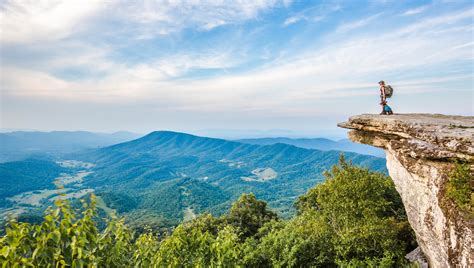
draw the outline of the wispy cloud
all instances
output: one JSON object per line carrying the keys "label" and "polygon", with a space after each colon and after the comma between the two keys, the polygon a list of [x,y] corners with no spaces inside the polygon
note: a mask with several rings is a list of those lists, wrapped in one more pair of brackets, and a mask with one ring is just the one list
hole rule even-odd
{"label": "wispy cloud", "polygon": [[[462,44],[458,45],[457,45],[451,48],[451,49],[455,50],[456,49],[460,49],[471,46],[474,46],[474,42],[469,42],[467,43]],[[473,56],[474,58],[474,55]]]}
{"label": "wispy cloud", "polygon": [[236,65],[241,61],[237,58],[233,58],[231,53],[227,52],[216,52],[195,55],[189,54],[185,54],[171,55],[147,64],[141,64],[135,70],[139,77],[146,77],[152,79],[170,79],[182,77],[190,71],[195,70],[212,70],[223,69],[232,67]]}
{"label": "wispy cloud", "polygon": [[[30,22],[22,22],[26,15],[39,13],[38,8],[29,7],[32,11],[10,11],[11,1],[1,12],[13,21],[23,34],[2,36],[2,68],[0,82],[3,97],[24,100],[51,101],[113,107],[118,111],[127,103],[146,114],[150,113],[156,115],[182,113],[185,120],[201,113],[213,114],[217,119],[225,113],[231,120],[251,113],[253,119],[267,119],[271,116],[298,117],[341,114],[340,107],[342,103],[354,107],[358,101],[376,98],[376,81],[383,79],[395,84],[398,94],[407,96],[427,92],[449,92],[450,85],[458,87],[459,81],[472,82],[472,27],[473,11],[462,9],[425,16],[401,23],[398,17],[382,25],[381,20],[391,20],[380,13],[338,24],[348,17],[331,17],[328,7],[307,9],[287,15],[283,10],[271,23],[265,19],[266,11],[278,6],[284,10],[286,4],[272,1],[227,3],[212,1],[209,5],[178,5],[171,2],[161,9],[152,2],[141,2],[111,10],[100,5],[83,12],[58,30],[50,31],[48,27],[38,26],[38,33],[53,32],[46,42],[40,35],[30,35]],[[293,33],[291,27],[284,27],[298,22],[323,19],[329,23],[323,27],[307,23],[301,32]],[[381,29],[376,26],[389,24],[390,28]],[[110,14],[105,20],[102,16],[97,19],[98,14]],[[15,118],[15,114],[8,110],[9,118]],[[252,29],[244,24],[252,20]],[[146,12],[139,16],[145,4]],[[108,5],[120,5],[109,1]],[[122,24],[115,25],[119,18]]]}
{"label": "wispy cloud", "polygon": [[132,2],[122,3],[116,4],[114,10],[116,14],[110,14],[130,22],[139,24],[138,28],[141,33],[140,37],[151,38],[156,35],[161,35],[175,33],[187,28],[196,28],[204,30],[211,30],[222,25],[237,24],[244,21],[258,18],[259,14],[277,6],[283,6],[289,4],[280,1],[272,0],[263,0],[259,1],[205,1],[205,3],[198,1],[188,1],[184,4],[180,2],[164,2],[160,1]]}
{"label": "wispy cloud", "polygon": [[359,20],[346,23],[343,24],[338,27],[336,31],[342,33],[343,33],[355,30],[355,29],[363,27],[369,24],[378,18],[382,15],[382,13],[378,13],[378,14],[373,15]]}
{"label": "wispy cloud", "polygon": [[34,3],[29,1],[23,1],[7,0],[1,4],[0,15],[2,33],[0,36],[0,43],[12,44],[32,42],[38,42],[53,41],[67,37],[79,31],[84,30],[84,22],[106,6],[105,2],[98,0],[92,0],[87,2],[88,4],[78,1],[35,1]]}
{"label": "wispy cloud", "polygon": [[405,27],[400,31],[398,31],[398,34],[406,34],[417,33],[424,29],[431,32],[435,30],[445,29],[448,28],[448,29],[452,27],[452,25],[461,21],[467,21],[468,26],[471,25],[471,33],[472,31],[472,20],[474,17],[474,10],[473,8],[465,10],[441,15],[425,19],[418,23],[413,24]]}
{"label": "wispy cloud", "polygon": [[304,16],[300,15],[295,15],[297,16],[292,16],[287,18],[284,22],[283,25],[286,26],[296,23],[304,19],[307,19]]}
{"label": "wispy cloud", "polygon": [[[187,109],[210,109],[214,110],[235,108],[244,109],[257,104],[261,107],[288,106],[292,100],[306,100],[343,96],[350,93],[341,89],[355,88],[350,94],[357,94],[359,86],[370,87],[367,83],[360,83],[369,79],[375,80],[384,74],[434,66],[453,60],[462,60],[470,57],[471,51],[468,45],[459,47],[456,52],[438,53],[449,50],[463,40],[468,41],[468,36],[462,33],[456,33],[442,37],[436,37],[437,42],[432,41],[435,36],[424,30],[428,20],[422,20],[416,24],[401,28],[393,32],[379,35],[370,40],[366,37],[353,37],[341,43],[332,45],[315,51],[309,51],[292,59],[288,59],[276,66],[271,66],[241,74],[231,74],[196,80],[169,80],[181,76],[190,69],[225,68],[233,66],[236,62],[231,59],[231,54],[212,54],[199,56],[183,55],[172,56],[149,64],[142,64],[131,67],[122,66],[105,78],[98,81],[72,82],[65,82],[44,73],[25,73],[21,75],[21,71],[7,72],[8,88],[28,90],[42,78],[44,87],[27,93],[89,99],[91,94],[97,96],[108,96],[108,101],[132,98],[137,99],[159,98]],[[465,17],[457,13],[443,16],[458,21]],[[411,35],[405,35],[406,29],[411,29]],[[34,77],[25,82],[24,76]],[[25,91],[15,89],[12,93]],[[447,20],[438,18],[439,23]],[[271,100],[262,96],[272,96]]]}
{"label": "wispy cloud", "polygon": [[283,23],[284,28],[285,27],[299,22],[303,21],[314,22],[312,23],[323,21],[325,18],[325,16],[316,16],[310,17],[299,14],[299,15],[292,16],[287,18]]}
{"label": "wispy cloud", "polygon": [[199,1],[186,1],[182,3],[178,1],[150,1],[146,0],[129,2],[92,0],[87,2],[79,1],[52,1],[44,0],[32,2],[26,1],[7,0],[1,4],[0,17],[2,24],[2,33],[0,37],[0,42],[6,44],[52,41],[67,37],[82,31],[89,31],[94,28],[91,23],[103,16],[114,22],[119,27],[125,23],[134,23],[138,25],[130,28],[138,38],[152,38],[153,36],[174,33],[186,28],[196,27],[205,30],[210,30],[221,25],[238,23],[247,20],[256,18],[260,13],[276,6],[290,4],[272,0],[250,1],[206,1],[205,4]]}
{"label": "wispy cloud", "polygon": [[323,4],[308,8],[305,9],[296,13],[292,14],[285,19],[282,25],[285,27],[302,21],[309,22],[313,22],[311,23],[323,21],[326,17],[333,13],[338,11],[341,9],[341,5],[333,3],[329,4]]}
{"label": "wispy cloud", "polygon": [[431,5],[424,5],[426,6],[421,6],[416,8],[410,9],[404,12],[403,15],[408,16],[414,15],[422,13],[427,10],[430,6]]}

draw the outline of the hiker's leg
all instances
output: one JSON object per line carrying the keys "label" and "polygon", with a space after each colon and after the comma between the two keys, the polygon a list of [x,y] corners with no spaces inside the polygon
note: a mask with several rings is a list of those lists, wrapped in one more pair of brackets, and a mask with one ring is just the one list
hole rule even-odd
{"label": "hiker's leg", "polygon": [[381,115],[385,115],[386,113],[385,109],[385,105],[383,101],[382,100],[380,104],[382,108],[382,110],[380,114]]}

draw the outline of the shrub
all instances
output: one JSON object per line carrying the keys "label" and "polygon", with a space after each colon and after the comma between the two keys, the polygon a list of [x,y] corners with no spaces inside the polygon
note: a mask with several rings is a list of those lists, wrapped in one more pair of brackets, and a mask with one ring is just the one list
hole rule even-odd
{"label": "shrub", "polygon": [[466,163],[455,163],[453,168],[449,174],[449,179],[447,185],[447,191],[446,193],[449,198],[453,200],[456,205],[462,210],[470,213],[472,217],[474,213],[474,179],[470,171],[470,165]]}

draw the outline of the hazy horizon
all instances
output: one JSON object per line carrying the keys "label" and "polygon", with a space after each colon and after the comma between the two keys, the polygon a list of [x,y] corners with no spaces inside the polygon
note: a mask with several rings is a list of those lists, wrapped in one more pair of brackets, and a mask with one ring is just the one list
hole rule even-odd
{"label": "hazy horizon", "polygon": [[290,1],[269,1],[163,3],[148,1],[131,2],[111,1],[47,1],[43,2],[5,1],[0,4],[1,29],[0,42],[1,129],[82,130],[97,132],[127,131],[145,134],[154,130],[164,129],[209,136],[231,138],[234,132],[238,134],[235,138],[272,136],[307,137],[345,138],[346,131],[337,128],[336,124],[355,114],[380,112],[377,81],[382,79],[395,88],[394,97],[388,101],[396,113],[437,113],[463,115],[474,115],[474,44],[473,31],[474,7],[472,1]]}
{"label": "hazy horizon", "polygon": [[185,133],[200,136],[233,140],[252,138],[279,138],[302,139],[306,138],[311,139],[323,138],[337,141],[343,139],[347,139],[346,134],[347,130],[341,129],[336,129],[339,131],[330,132],[330,131],[314,133],[296,132],[289,130],[267,130],[245,129],[212,129],[190,130],[157,129],[149,131],[144,133],[125,130],[109,131],[95,131],[80,129],[63,130],[59,129],[51,130],[29,129],[12,129],[0,128],[0,133],[29,132],[39,132],[43,133],[58,132],[86,132],[98,134],[113,134],[123,132],[143,136],[156,131],[167,131]]}

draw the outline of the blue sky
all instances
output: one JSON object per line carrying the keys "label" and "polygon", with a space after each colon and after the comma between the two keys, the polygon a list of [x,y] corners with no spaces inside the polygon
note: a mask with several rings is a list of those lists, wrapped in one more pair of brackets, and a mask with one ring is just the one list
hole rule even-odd
{"label": "blue sky", "polygon": [[11,129],[116,131],[126,130],[144,133],[154,130],[165,129],[228,137],[267,135],[343,137],[345,131],[337,129],[336,123],[354,114],[379,112],[377,82],[383,78],[396,89],[390,104],[397,113],[436,113],[474,115],[474,66],[474,9],[472,1],[219,1],[0,1],[1,29],[1,127]]}

